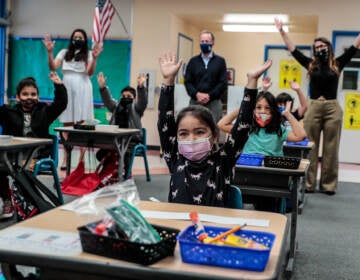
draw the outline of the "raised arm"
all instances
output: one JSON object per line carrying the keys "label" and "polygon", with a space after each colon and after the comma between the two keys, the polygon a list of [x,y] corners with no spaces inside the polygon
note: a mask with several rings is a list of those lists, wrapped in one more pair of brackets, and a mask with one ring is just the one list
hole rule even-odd
{"label": "raised arm", "polygon": [[101,53],[103,49],[102,44],[102,43],[95,45],[92,50],[92,59],[88,62],[87,69],[87,73],[90,77],[91,76],[94,74],[96,67],[97,59],[98,57]]}
{"label": "raised arm", "polygon": [[112,97],[110,92],[106,85],[106,79],[108,79],[104,76],[103,72],[99,72],[98,76],[97,74],[97,79],[99,87],[101,98],[106,108],[111,112],[115,109],[118,103],[118,101],[117,101]]}
{"label": "raised arm", "polygon": [[60,59],[54,59],[53,52],[54,47],[55,45],[55,41],[52,41],[50,35],[46,34],[44,37],[44,38],[43,42],[47,50],[48,58],[48,64],[51,71],[53,71],[60,67],[61,63],[62,63]]}
{"label": "raised arm", "polygon": [[288,101],[285,109],[282,113],[282,114],[289,122],[291,126],[292,130],[288,135],[287,137],[287,141],[296,142],[301,141],[306,138],[306,133],[303,127],[297,119],[296,121],[296,119],[290,111],[291,105],[291,101]]}
{"label": "raised arm", "polygon": [[360,46],[360,32],[357,37],[355,39],[353,43],[353,46],[357,48],[359,48]]}
{"label": "raised arm", "polygon": [[295,50],[296,46],[294,44],[290,39],[286,33],[283,29],[283,24],[281,20],[277,18],[275,18],[275,25],[279,32],[285,44],[290,52],[293,52]]}
{"label": "raised arm", "polygon": [[230,133],[233,127],[233,121],[235,120],[239,113],[239,109],[236,109],[224,116],[218,121],[217,125],[219,128],[220,129],[226,133]]}
{"label": "raised arm", "polygon": [[163,151],[164,158],[168,165],[171,170],[170,162],[172,158],[176,157],[177,151],[177,147],[176,134],[177,134],[175,121],[174,114],[174,88],[175,78],[182,64],[182,60],[176,62],[176,57],[174,53],[169,52],[162,54],[159,58],[159,63],[160,69],[163,79],[158,107],[159,112],[158,117],[158,121],[157,125],[160,138],[161,147]]}
{"label": "raised arm", "polygon": [[137,96],[135,106],[135,110],[141,115],[143,115],[148,103],[148,90],[145,86],[145,84],[147,80],[147,76],[144,74],[139,74],[137,78]]}
{"label": "raised arm", "polygon": [[291,88],[297,93],[299,99],[300,105],[300,106],[298,109],[298,113],[299,117],[303,117],[303,116],[307,110],[307,100],[305,95],[302,91],[298,83],[293,81],[291,81],[290,84]]}

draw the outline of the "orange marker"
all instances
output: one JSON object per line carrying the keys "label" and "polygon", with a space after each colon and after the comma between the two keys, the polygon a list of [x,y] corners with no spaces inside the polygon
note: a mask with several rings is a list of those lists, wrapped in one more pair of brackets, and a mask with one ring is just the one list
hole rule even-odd
{"label": "orange marker", "polygon": [[241,226],[237,226],[219,235],[218,235],[207,242],[210,243],[208,244],[213,243],[220,240],[229,235],[237,231],[238,231],[246,226],[246,223]]}

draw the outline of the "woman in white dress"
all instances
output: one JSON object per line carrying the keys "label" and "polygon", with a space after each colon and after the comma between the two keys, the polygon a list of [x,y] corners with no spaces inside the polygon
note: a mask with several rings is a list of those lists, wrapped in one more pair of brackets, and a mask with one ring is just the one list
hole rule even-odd
{"label": "woman in white dress", "polygon": [[[55,41],[52,41],[50,35],[45,35],[44,40],[43,41],[48,53],[48,61],[50,70],[53,71],[62,66],[63,81],[68,93],[68,105],[64,112],[60,115],[59,119],[63,124],[65,126],[71,126],[76,123],[80,123],[86,120],[91,120],[94,118],[93,103],[93,91],[90,77],[95,73],[96,61],[102,50],[102,45],[95,45],[91,52],[88,48],[86,32],[82,29],[75,29],[70,36],[70,41],[67,49],[62,49],[54,59],[53,52]],[[62,171],[66,169],[66,152],[64,149],[64,154],[63,163],[61,167]],[[84,151],[80,154],[82,159]],[[67,134],[62,136],[66,138]]]}

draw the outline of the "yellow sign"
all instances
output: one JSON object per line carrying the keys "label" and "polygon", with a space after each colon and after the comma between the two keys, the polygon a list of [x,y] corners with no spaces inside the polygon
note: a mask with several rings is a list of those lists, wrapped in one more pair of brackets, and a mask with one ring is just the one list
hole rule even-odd
{"label": "yellow sign", "polygon": [[301,66],[298,62],[293,59],[281,59],[280,62],[279,86],[279,88],[287,88],[287,89],[291,88],[289,82],[291,81],[295,81],[299,84],[301,85]]}
{"label": "yellow sign", "polygon": [[348,93],[345,96],[344,117],[344,121],[343,125],[344,129],[359,130],[360,128],[360,94]]}

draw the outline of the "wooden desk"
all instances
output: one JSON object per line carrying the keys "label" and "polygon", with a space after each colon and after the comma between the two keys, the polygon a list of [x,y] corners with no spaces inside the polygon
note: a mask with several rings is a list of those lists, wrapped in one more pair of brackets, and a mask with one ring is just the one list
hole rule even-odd
{"label": "wooden desk", "polygon": [[122,173],[124,168],[124,156],[130,142],[132,135],[133,135],[140,131],[137,129],[122,129],[112,125],[102,125],[100,126],[96,126],[95,130],[87,130],[75,129],[72,127],[60,127],[54,128],[55,131],[68,133],[68,138],[65,140],[61,132],[60,134],[62,143],[68,154],[67,159],[67,168],[66,172],[69,176],[71,167],[71,152],[74,146],[91,147],[95,147],[107,149],[115,149],[119,156],[119,161],[118,170],[119,180],[122,181],[123,179]]}
{"label": "wooden desk", "polygon": [[15,167],[25,168],[29,165],[30,161],[34,156],[39,149],[43,147],[52,145],[52,139],[39,138],[19,137],[12,137],[10,144],[0,144],[0,169],[8,172],[12,175],[16,174],[15,173]]}
{"label": "wooden desk", "polygon": [[255,166],[235,165],[235,175],[232,183],[238,186],[243,194],[262,196],[273,197],[287,198],[291,200],[292,208],[291,217],[290,240],[290,250],[288,264],[286,269],[289,273],[293,271],[293,267],[296,249],[296,233],[298,209],[298,193],[299,181],[301,177],[305,176],[309,163],[309,161],[303,158],[298,169],[288,169],[272,168],[260,166]]}
{"label": "wooden desk", "polygon": [[[297,157],[304,158],[309,158],[309,154],[312,149],[313,149],[315,145],[313,141],[309,141],[307,145],[306,146],[294,145],[288,145],[287,142],[284,142],[283,149],[284,155],[287,156]],[[305,176],[300,178],[300,185],[301,187],[299,192],[300,196],[298,197],[299,201],[298,210],[300,215],[301,214],[305,205],[305,188],[306,190]]]}
{"label": "wooden desk", "polygon": [[[40,267],[42,279],[58,279],[60,274],[62,279],[167,279],[271,279],[275,279],[279,276],[286,249],[286,243],[288,228],[288,224],[286,216],[276,213],[232,209],[212,207],[195,206],[182,204],[151,202],[141,202],[140,208],[146,210],[181,212],[197,211],[201,214],[208,214],[233,217],[269,220],[269,227],[260,227],[248,226],[247,229],[274,233],[276,237],[267,266],[263,272],[258,272],[182,263],[178,243],[173,257],[168,257],[150,266],[145,266],[86,253],[74,256],[64,256],[40,254],[36,252],[26,253],[12,250],[10,246],[0,250],[0,263],[19,264]],[[34,227],[42,229],[72,232],[77,232],[77,228],[85,223],[76,213],[57,208],[15,225],[0,232],[1,233],[14,227]],[[190,225],[190,221],[176,220],[148,219],[150,223],[183,229]],[[72,277],[66,278],[65,273]],[[50,274],[55,277],[51,278]]]}

